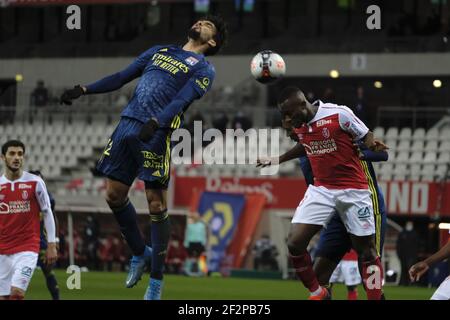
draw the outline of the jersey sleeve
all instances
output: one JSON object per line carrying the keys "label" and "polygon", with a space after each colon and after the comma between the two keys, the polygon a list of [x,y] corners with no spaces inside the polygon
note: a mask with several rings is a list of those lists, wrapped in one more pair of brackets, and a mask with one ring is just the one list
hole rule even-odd
{"label": "jersey sleeve", "polygon": [[51,203],[46,186],[43,180],[39,179],[36,186],[36,198],[43,216],[44,224],[47,234],[47,241],[50,243],[54,243],[56,240],[56,231],[55,222],[53,217],[53,213],[51,207]]}
{"label": "jersey sleeve", "polygon": [[359,140],[363,138],[369,131],[366,125],[354,114],[352,110],[345,106],[341,106],[339,112],[339,123],[342,130],[348,133],[352,136],[354,140]]}
{"label": "jersey sleeve", "polygon": [[199,95],[201,97],[209,91],[212,86],[213,81],[215,77],[215,70],[213,66],[209,64],[206,64],[206,66],[196,71],[189,80],[193,86],[195,90]]}
{"label": "jersey sleeve", "polygon": [[46,186],[43,180],[38,180],[36,187],[36,198],[38,202],[41,212],[45,212],[46,211],[51,210],[51,203]]}

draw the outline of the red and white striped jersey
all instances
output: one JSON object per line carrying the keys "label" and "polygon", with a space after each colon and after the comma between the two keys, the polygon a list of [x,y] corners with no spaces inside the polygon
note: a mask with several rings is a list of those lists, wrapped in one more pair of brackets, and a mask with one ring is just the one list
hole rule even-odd
{"label": "red and white striped jersey", "polygon": [[38,253],[40,244],[40,212],[51,210],[50,202],[47,190],[42,178],[24,171],[22,177],[13,181],[8,180],[4,175],[0,177],[0,254],[12,254],[25,251],[32,251]]}
{"label": "red and white striped jersey", "polygon": [[313,119],[299,128],[294,129],[298,137],[300,142],[304,147],[312,168],[315,186],[323,186],[329,189],[368,189],[368,183],[362,167],[360,163],[357,151],[353,145],[353,141],[362,139],[369,131],[365,124],[355,116],[353,112],[347,107],[329,103],[323,103],[318,101],[318,110]]}

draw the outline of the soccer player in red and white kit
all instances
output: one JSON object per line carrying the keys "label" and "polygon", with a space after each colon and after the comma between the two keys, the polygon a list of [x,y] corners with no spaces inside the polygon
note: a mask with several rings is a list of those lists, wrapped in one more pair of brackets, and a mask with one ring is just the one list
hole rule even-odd
{"label": "soccer player in red and white kit", "polygon": [[44,223],[47,233],[48,247],[46,257],[46,263],[50,265],[55,263],[57,259],[55,223],[47,190],[44,181],[39,177],[22,170],[24,160],[25,146],[21,141],[12,140],[3,144],[1,157],[5,165],[5,173],[0,178],[0,300],[23,300],[33,273],[36,267],[40,245],[40,212],[44,217]]}
{"label": "soccer player in red and white kit", "polygon": [[357,151],[353,145],[354,141],[363,141],[367,148],[377,152],[388,148],[382,142],[375,140],[373,134],[354,114],[348,107],[319,101],[313,105],[305,97],[302,91],[295,87],[288,87],[282,91],[278,100],[278,106],[282,114],[283,121],[290,124],[304,148],[314,173],[314,185],[309,186],[293,217],[287,245],[297,275],[311,294],[310,300],[323,300],[329,297],[328,289],[320,286],[312,266],[311,258],[307,250],[311,238],[324,226],[334,213],[338,212],[351,238],[353,247],[360,257],[359,266],[369,300],[380,300],[382,293],[383,270],[374,242],[375,229],[371,194]]}

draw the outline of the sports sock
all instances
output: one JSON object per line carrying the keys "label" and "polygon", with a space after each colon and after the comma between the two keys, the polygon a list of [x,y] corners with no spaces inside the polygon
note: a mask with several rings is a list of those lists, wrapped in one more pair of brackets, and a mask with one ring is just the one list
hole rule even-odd
{"label": "sports sock", "polygon": [[166,255],[170,236],[170,223],[167,211],[167,209],[160,212],[151,214],[151,228],[152,256],[151,274],[151,278],[155,279],[162,280]]}
{"label": "sports sock", "polygon": [[53,272],[51,272],[47,275],[46,276],[46,282],[48,290],[49,290],[53,300],[58,300],[60,299],[59,294],[59,288],[57,282],[57,281]]}
{"label": "sports sock", "polygon": [[358,293],[357,289],[353,289],[355,290],[351,290],[347,292],[347,299],[350,300],[357,300],[358,298]]}
{"label": "sports sock", "polygon": [[136,211],[134,207],[128,198],[124,205],[117,207],[111,207],[112,210],[119,225],[121,232],[132,252],[134,256],[139,256],[143,254],[145,249],[145,243],[139,229],[137,222],[137,218]]}
{"label": "sports sock", "polygon": [[318,292],[320,293],[319,289],[321,289],[316,276],[313,270],[312,265],[310,254],[306,252],[300,255],[296,256],[289,255],[295,268],[296,275],[301,281],[304,285],[311,293]]}
{"label": "sports sock", "polygon": [[381,300],[382,294],[382,288],[383,270],[381,262],[380,257],[378,257],[374,260],[370,261],[361,261],[362,267],[361,265],[362,272],[361,276],[362,276],[364,287],[366,291],[368,300]]}

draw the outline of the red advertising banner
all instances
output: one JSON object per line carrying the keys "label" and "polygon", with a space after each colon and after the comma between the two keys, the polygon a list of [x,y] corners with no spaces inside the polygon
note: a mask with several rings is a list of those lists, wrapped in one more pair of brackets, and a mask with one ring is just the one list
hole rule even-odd
{"label": "red advertising banner", "polygon": [[[175,177],[175,205],[180,206],[189,206],[195,189],[197,192],[206,191],[253,194],[263,194],[267,200],[266,208],[295,209],[306,191],[306,185],[303,179],[297,178],[248,178],[226,177]],[[386,203],[387,214],[417,215],[433,215],[438,214],[442,216],[450,216],[450,182],[439,183],[431,182],[388,181],[379,183],[383,191]]]}

